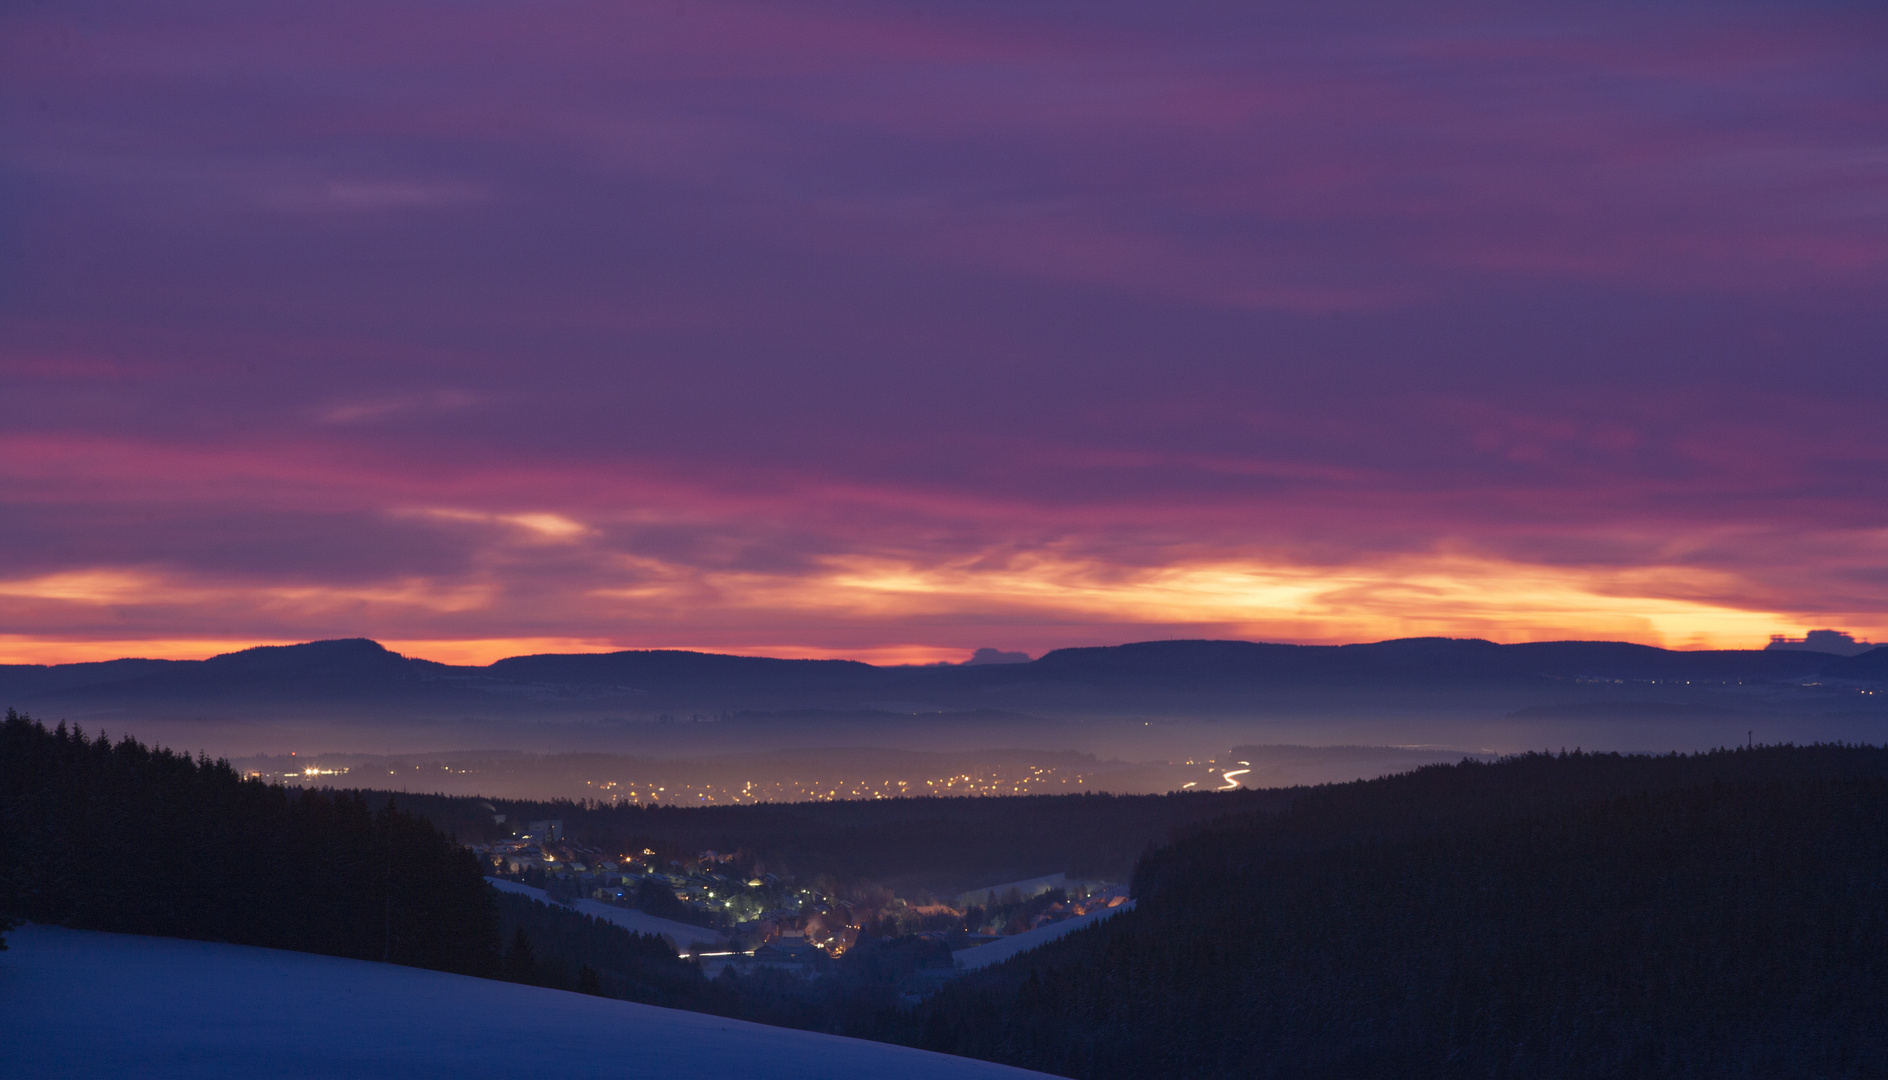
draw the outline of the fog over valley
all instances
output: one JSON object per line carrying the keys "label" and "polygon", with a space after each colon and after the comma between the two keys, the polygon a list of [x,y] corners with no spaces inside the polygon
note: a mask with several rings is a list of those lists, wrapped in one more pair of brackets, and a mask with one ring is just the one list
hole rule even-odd
{"label": "fog over valley", "polygon": [[260,648],[205,660],[0,667],[0,690],[37,714],[230,758],[244,771],[273,781],[518,797],[693,803],[1098,791],[1126,793],[1323,783],[1373,777],[1423,764],[1541,749],[1695,750],[1753,741],[1875,741],[1888,731],[1888,648],[1846,656],[1797,650],[1686,653],[1602,641],[1500,646],[1477,640],[1415,639],[1340,647],[1173,641],[1059,651],[1022,663],[905,667],[670,652],[518,657],[475,668],[410,659],[363,639]]}

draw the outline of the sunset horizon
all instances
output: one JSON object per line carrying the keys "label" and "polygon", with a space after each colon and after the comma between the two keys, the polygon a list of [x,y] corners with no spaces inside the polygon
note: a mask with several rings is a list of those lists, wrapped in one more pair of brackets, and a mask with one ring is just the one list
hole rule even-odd
{"label": "sunset horizon", "polygon": [[20,0],[0,7],[0,1016],[0,1057],[27,1075],[342,1078],[705,1075],[711,1080],[1695,1080],[1888,1076],[1888,59],[1888,5],[1835,0],[1430,0]]}
{"label": "sunset horizon", "polygon": [[330,637],[269,640],[100,642],[19,642],[0,636],[0,664],[53,665],[101,662],[122,659],[203,660],[259,648],[279,648],[341,640],[368,640],[400,656],[458,666],[482,666],[513,657],[548,655],[601,655],[620,652],[689,652],[773,659],[846,660],[880,666],[926,666],[964,663],[982,648],[1028,655],[1033,660],[1057,649],[1107,647],[1158,641],[1223,641],[1325,647],[1371,644],[1417,638],[1482,641],[1505,645],[1568,642],[1609,642],[1640,645],[1679,652],[1763,650],[1777,636],[1800,643],[1811,629],[1850,634],[1858,643],[1873,644],[1864,634],[1839,626],[1807,626],[1792,631],[1777,631],[1757,642],[1682,646],[1620,637],[1537,636],[1507,639],[1476,635],[1431,634],[1359,639],[1296,639],[1181,635],[1113,640],[1076,640],[1030,649],[999,640],[965,648],[916,644],[894,644],[845,649],[769,644],[724,645],[623,643],[561,638],[496,639],[456,641],[379,639],[367,634],[342,634]]}
{"label": "sunset horizon", "polygon": [[909,11],[847,1],[590,4],[477,18],[431,1],[324,8],[307,22],[191,1],[172,18],[103,0],[82,20],[31,4],[5,14],[8,149],[10,247],[0,294],[2,656],[70,660],[121,650],[169,655],[358,634],[469,658],[533,641],[934,661],[989,644],[1028,651],[1174,636],[1336,643],[1424,635],[1621,640],[1681,649],[1746,648],[1822,626],[1888,639],[1888,452],[1879,421],[1888,386],[1888,222],[1881,215],[1879,16],[1841,7],[1504,10],[1475,5],[1314,11],[1094,5],[1086,20],[978,5]]}

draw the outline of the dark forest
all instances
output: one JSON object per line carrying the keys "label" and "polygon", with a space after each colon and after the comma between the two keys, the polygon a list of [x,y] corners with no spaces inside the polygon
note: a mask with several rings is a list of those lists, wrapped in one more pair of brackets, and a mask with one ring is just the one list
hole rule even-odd
{"label": "dark forest", "polygon": [[[225,941],[408,964],[907,1044],[1095,1080],[1147,1077],[1865,1077],[1888,1073],[1888,751],[1867,746],[1764,747],[1693,755],[1539,754],[1429,768],[1378,780],[1220,799],[1116,800],[1086,796],[631,812],[564,805],[576,829],[622,827],[620,838],[747,848],[810,872],[825,864],[861,874],[913,866],[936,844],[967,873],[995,869],[1028,845],[1000,835],[1007,812],[1021,837],[1042,836],[1096,810],[1118,831],[1111,843],[1145,849],[1132,874],[1137,909],[982,971],[934,981],[943,988],[914,1008],[900,984],[951,963],[940,941],[871,932],[811,980],[767,969],[709,979],[667,944],[555,905],[495,893],[471,855],[426,817],[465,813],[463,799],[400,807],[355,793],[294,792],[238,777],[227,765],[8,716],[0,733],[0,916],[76,927]],[[1107,850],[1078,835],[1053,851]],[[900,827],[912,829],[907,853],[887,855]]]}
{"label": "dark forest", "polygon": [[88,929],[232,942],[404,964],[475,975],[493,974],[499,962],[497,914],[475,858],[428,822],[384,804],[376,807],[357,794],[289,791],[240,778],[225,762],[205,760],[60,726],[52,729],[9,710],[0,732],[0,896],[7,917]]}
{"label": "dark forest", "polygon": [[956,983],[907,1017],[895,1036],[918,1045],[1081,1077],[1576,1077],[1882,1076],[1888,1066],[1888,829],[1888,753],[1873,748],[1781,747],[1688,756],[1528,755],[1487,766],[1471,763],[1307,792],[1282,814],[1259,814],[1210,826],[1143,859],[1135,877],[1138,910]]}

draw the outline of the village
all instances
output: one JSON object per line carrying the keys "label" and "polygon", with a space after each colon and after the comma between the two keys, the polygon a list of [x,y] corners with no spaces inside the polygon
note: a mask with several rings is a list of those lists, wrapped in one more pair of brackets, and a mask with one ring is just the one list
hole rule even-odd
{"label": "village", "polygon": [[532,821],[509,839],[472,846],[496,886],[565,905],[637,932],[666,935],[679,953],[695,955],[711,977],[725,969],[778,968],[813,978],[866,937],[889,939],[916,936],[948,949],[959,965],[976,967],[981,947],[1044,941],[1131,905],[1123,886],[1109,882],[1071,879],[1060,873],[972,890],[947,898],[903,898],[877,887],[841,889],[822,876],[806,882],[765,872],[743,855],[709,850],[664,859],[653,849],[613,853],[578,843],[565,836],[562,820]]}

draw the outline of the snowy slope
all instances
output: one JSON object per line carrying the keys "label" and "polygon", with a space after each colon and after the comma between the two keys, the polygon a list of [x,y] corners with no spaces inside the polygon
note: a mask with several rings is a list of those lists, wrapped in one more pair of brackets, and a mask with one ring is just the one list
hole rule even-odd
{"label": "snowy slope", "polygon": [[1074,918],[1046,925],[990,943],[954,952],[952,956],[956,965],[966,970],[975,970],[1002,962],[1019,953],[1029,950],[1133,908],[1135,903],[1131,900],[1116,907],[1105,909]]}
{"label": "snowy slope", "polygon": [[[708,952],[728,948],[725,938],[711,930],[678,921],[663,919],[640,911],[622,908],[590,899],[582,899],[575,902],[574,909],[584,914],[594,916],[619,925],[633,932],[660,935],[668,938],[679,951],[686,952],[695,945]],[[487,881],[500,890],[529,896],[549,904],[549,898],[543,890],[507,880],[487,877]]]}
{"label": "snowy slope", "polygon": [[569,993],[369,962],[241,946],[29,926],[11,933],[0,968],[0,1074],[41,1080],[82,1077],[249,1078],[349,1078],[353,1080],[426,1080],[434,1077],[583,1080],[637,1076],[701,1076],[724,1080],[1020,1080],[1043,1075],[978,1061]]}
{"label": "snowy slope", "polygon": [[992,894],[1000,900],[1009,890],[1015,889],[1024,900],[1054,888],[1062,888],[1071,884],[1064,873],[1057,873],[1029,879],[1008,882],[967,891],[956,897],[956,902],[961,906],[984,903]]}

